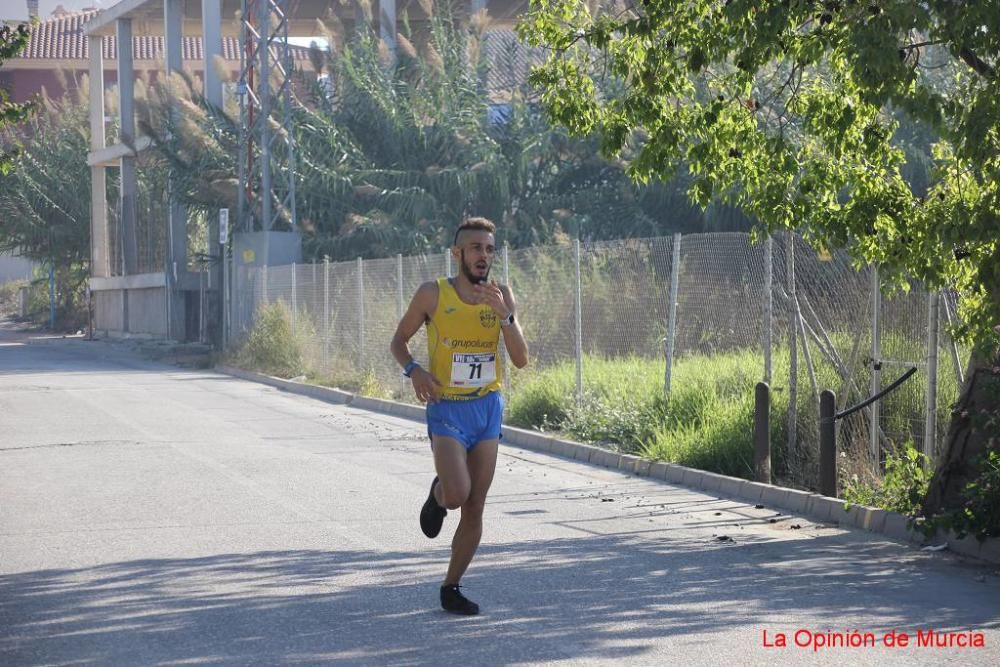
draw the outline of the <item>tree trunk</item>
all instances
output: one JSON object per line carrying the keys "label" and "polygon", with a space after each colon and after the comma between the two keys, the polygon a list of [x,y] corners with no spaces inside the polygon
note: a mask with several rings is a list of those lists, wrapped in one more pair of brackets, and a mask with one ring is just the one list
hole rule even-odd
{"label": "tree trunk", "polygon": [[997,370],[1000,359],[990,359],[989,355],[974,353],[970,362],[966,380],[958,402],[952,412],[945,451],[932,478],[923,508],[925,517],[961,507],[963,503],[962,493],[967,483],[976,477],[978,460],[986,451],[1000,449],[1000,435],[987,424],[990,418],[1000,414],[1000,374]]}

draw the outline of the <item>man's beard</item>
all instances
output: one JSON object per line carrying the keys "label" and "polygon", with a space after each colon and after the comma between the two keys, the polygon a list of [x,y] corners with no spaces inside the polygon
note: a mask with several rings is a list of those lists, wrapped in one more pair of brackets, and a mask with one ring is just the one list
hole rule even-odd
{"label": "man's beard", "polygon": [[464,249],[460,250],[461,268],[462,273],[472,284],[481,283],[486,283],[488,278],[489,272],[491,268],[491,264],[486,261],[486,274],[481,277],[475,275],[468,265],[464,253]]}

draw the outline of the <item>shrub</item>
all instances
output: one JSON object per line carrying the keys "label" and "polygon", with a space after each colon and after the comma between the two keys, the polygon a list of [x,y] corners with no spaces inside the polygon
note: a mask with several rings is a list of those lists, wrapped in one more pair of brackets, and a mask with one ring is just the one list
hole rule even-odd
{"label": "shrub", "polygon": [[979,474],[966,487],[963,493],[964,501],[962,508],[937,520],[934,524],[951,528],[959,538],[972,533],[980,542],[991,537],[1000,537],[1000,452],[994,450],[988,452],[978,460]]}
{"label": "shrub", "polygon": [[539,381],[534,381],[522,388],[512,396],[507,411],[507,421],[512,425],[524,428],[545,430],[554,427],[559,427],[567,418],[567,408],[563,406],[567,399],[554,385]]}
{"label": "shrub", "polygon": [[284,301],[260,305],[254,325],[247,337],[236,353],[235,360],[238,365],[252,368],[267,374],[288,378],[302,374],[304,370],[304,355],[303,336],[293,327],[290,309]]}
{"label": "shrub", "polygon": [[21,288],[27,285],[27,281],[20,280],[0,283],[0,316],[17,315],[19,306],[19,293]]}
{"label": "shrub", "polygon": [[579,440],[598,443],[629,453],[637,452],[641,448],[644,441],[653,436],[656,423],[662,420],[662,415],[657,412],[662,409],[662,397],[656,397],[651,400],[647,398],[621,402],[611,402],[592,395],[586,397],[580,407],[572,406],[566,412],[562,427],[567,433]]}
{"label": "shrub", "polygon": [[574,368],[572,362],[565,362],[541,371],[523,372],[514,372],[511,377],[512,393],[508,396],[505,420],[513,426],[531,429],[555,429],[561,427],[566,418],[569,407],[573,404],[575,391]]}
{"label": "shrub", "polygon": [[928,459],[911,443],[906,444],[898,454],[889,453],[886,458],[884,475],[881,482],[873,485],[854,480],[848,483],[844,492],[844,499],[850,504],[858,504],[877,507],[897,512],[912,517],[917,517],[920,513],[923,500],[926,495],[932,474]]}
{"label": "shrub", "polygon": [[362,377],[357,390],[360,395],[377,398],[391,399],[393,394],[391,388],[387,387],[380,380],[377,373],[373,369],[369,369]]}

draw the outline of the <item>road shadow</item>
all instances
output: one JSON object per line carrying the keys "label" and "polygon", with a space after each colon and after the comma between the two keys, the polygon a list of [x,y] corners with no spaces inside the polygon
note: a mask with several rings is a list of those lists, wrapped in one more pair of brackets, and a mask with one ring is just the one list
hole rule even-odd
{"label": "road shadow", "polygon": [[563,660],[625,663],[642,659],[649,647],[674,640],[704,641],[709,651],[712,635],[737,627],[763,628],[768,619],[803,617],[828,629],[844,630],[845,619],[864,620],[870,630],[898,628],[981,629],[1000,627],[996,581],[984,585],[949,569],[949,589],[926,585],[935,565],[918,554],[911,563],[899,562],[899,545],[840,536],[790,541],[763,540],[724,544],[697,537],[650,541],[627,533],[485,546],[466,582],[469,596],[482,602],[485,614],[474,618],[453,618],[437,609],[435,574],[443,568],[442,553],[297,550],[218,555],[198,558],[125,561],[86,568],[41,570],[0,576],[0,663],[5,665],[46,664],[511,664]]}

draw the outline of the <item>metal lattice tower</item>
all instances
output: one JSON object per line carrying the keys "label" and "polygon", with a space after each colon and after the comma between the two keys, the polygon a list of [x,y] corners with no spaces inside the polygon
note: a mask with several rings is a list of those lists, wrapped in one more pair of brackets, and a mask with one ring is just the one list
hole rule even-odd
{"label": "metal lattice tower", "polygon": [[294,229],[298,228],[295,201],[295,169],[291,111],[291,86],[292,62],[288,38],[288,19],[296,0],[242,0],[241,31],[241,73],[238,90],[240,103],[240,132],[238,224],[243,231],[270,231],[285,220]]}

